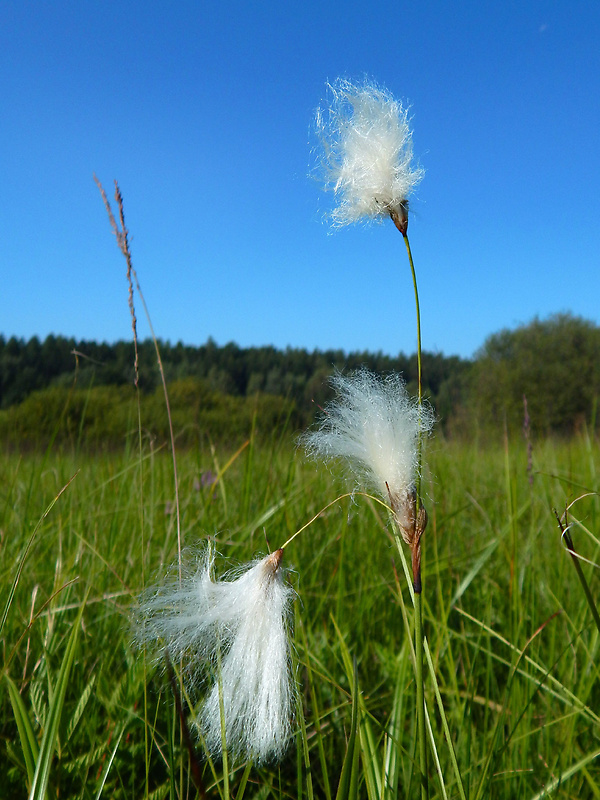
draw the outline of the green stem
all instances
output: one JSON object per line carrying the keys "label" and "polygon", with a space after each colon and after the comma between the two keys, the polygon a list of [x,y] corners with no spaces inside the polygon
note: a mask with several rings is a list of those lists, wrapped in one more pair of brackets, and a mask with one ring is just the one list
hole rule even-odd
{"label": "green stem", "polygon": [[417,354],[418,376],[418,402],[420,407],[422,404],[422,360],[421,355],[422,351],[421,342],[421,332],[420,307],[415,269],[408,237],[407,234],[402,234],[407,251],[412,277],[415,295],[416,313],[417,337]]}
{"label": "green stem", "polygon": [[[418,532],[415,526],[412,533],[418,537],[411,542],[414,597],[415,619],[415,650],[416,662],[415,666],[418,740],[421,775],[421,800],[428,800],[427,762],[423,670],[423,656],[424,638],[422,621],[421,580],[421,547],[420,540],[426,524],[426,518]],[[417,434],[417,464],[415,480],[415,492],[414,525],[419,526],[419,513],[421,506],[421,484],[422,436],[421,417],[423,401],[422,378],[422,354],[420,308],[416,275],[410,245],[407,234],[408,220],[408,200],[404,199],[398,207],[390,210],[391,219],[403,237],[407,252],[413,281],[416,309],[417,341],[418,391],[419,428]]]}
{"label": "green stem", "polygon": [[423,677],[423,640],[421,591],[414,593],[415,627],[416,684],[417,719],[419,759],[421,774],[421,800],[428,800],[429,795],[428,786],[425,717],[424,684]]}
{"label": "green stem", "polygon": [[[416,275],[412,254],[408,237],[404,231],[403,236],[408,256],[414,288],[416,315],[417,343],[418,397],[418,408],[420,413],[423,403],[422,372],[422,354],[421,329],[420,306]],[[421,502],[421,473],[422,451],[422,432],[419,426],[417,444],[417,461],[416,484],[416,512],[418,512]]]}
{"label": "green stem", "polygon": [[[422,610],[422,582],[420,560],[419,556],[417,574],[413,574],[415,620],[416,690],[418,742],[419,758],[421,774],[421,800],[428,800],[429,794],[427,771],[427,761],[423,664],[423,652],[424,640]],[[420,413],[423,403],[422,374],[422,353],[420,307],[416,275],[412,254],[408,237],[405,229],[399,228],[402,233],[408,256],[414,288],[416,312],[417,342],[418,394],[418,407]],[[422,451],[422,431],[419,425],[417,444],[417,467],[415,485],[416,490],[415,505],[415,520],[421,504],[421,473]],[[420,549],[420,541],[414,545]]]}
{"label": "green stem", "polygon": [[577,552],[574,547],[573,541],[568,527],[563,528],[560,519],[559,524],[561,528],[563,537],[568,551],[571,556],[577,575],[579,579],[585,596],[593,618],[600,634],[600,616],[590,588],[581,566]]}

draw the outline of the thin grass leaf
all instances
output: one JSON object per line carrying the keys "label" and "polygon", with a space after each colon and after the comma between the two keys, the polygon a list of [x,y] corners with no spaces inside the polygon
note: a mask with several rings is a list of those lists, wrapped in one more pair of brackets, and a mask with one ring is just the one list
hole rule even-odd
{"label": "thin grass leaf", "polygon": [[286,506],[289,499],[285,496],[272,505],[258,516],[259,517],[246,526],[246,530],[252,535],[255,531],[260,529],[279,511]]}
{"label": "thin grass leaf", "polygon": [[565,513],[565,526],[560,518],[556,515],[563,539],[566,544],[567,550],[571,556],[574,567],[578,578],[580,582],[589,608],[599,633],[600,633],[600,615],[593,596],[579,560],[578,554],[574,547],[573,541],[570,531],[570,526],[566,524],[566,511]]}
{"label": "thin grass leaf", "polygon": [[472,567],[460,583],[454,594],[450,603],[450,607],[454,607],[472,582],[477,576],[495,551],[498,545],[498,540],[494,539],[486,546],[474,563]]}
{"label": "thin grass leaf", "polygon": [[312,779],[312,771],[306,725],[302,705],[302,701],[299,692],[297,698],[297,717],[299,721],[298,747],[302,749],[302,762],[298,756],[298,796],[301,797],[301,781],[302,777],[301,772],[301,763],[304,763],[306,774],[307,796],[310,800],[314,800],[314,793]]}
{"label": "thin grass leaf", "polygon": [[361,746],[361,752],[364,772],[368,795],[371,800],[378,800],[382,797],[383,786],[381,778],[382,772],[382,765],[373,733],[373,731],[362,697],[360,699],[361,713],[359,731]]}
{"label": "thin grass leaf", "polygon": [[67,727],[66,736],[67,741],[70,739],[82,716],[90,697],[95,684],[96,676],[94,675],[83,691]]}
{"label": "thin grass leaf", "polygon": [[401,764],[400,757],[401,723],[403,704],[405,672],[408,661],[403,655],[405,651],[404,647],[398,659],[398,671],[395,684],[391,711],[384,739],[384,752],[382,782],[384,789],[383,800],[392,800],[397,797]]}
{"label": "thin grass leaf", "polygon": [[46,518],[58,500],[79,473],[75,473],[72,477],[62,488],[47,507],[35,526],[31,535],[19,560],[13,581],[10,588],[0,621],[0,635],[2,634],[14,597],[24,565],[42,523]]}
{"label": "thin grass leaf", "polygon": [[66,692],[76,651],[83,612],[89,592],[82,603],[77,617],[73,624],[54,691],[53,697],[48,710],[47,722],[41,743],[34,776],[28,800],[41,800],[45,799],[50,773],[51,765],[58,737],[59,727],[63,709]]}
{"label": "thin grass leaf", "polygon": [[28,785],[32,785],[35,772],[35,765],[38,759],[39,750],[38,745],[29,716],[21,695],[16,686],[9,676],[4,676],[8,686],[10,700],[18,730],[20,742],[27,773]]}
{"label": "thin grass leaf", "polygon": [[244,771],[236,792],[235,796],[236,800],[243,800],[243,798],[248,781],[251,770],[253,765],[251,761],[248,761],[245,766]]}
{"label": "thin grass leaf", "polygon": [[[175,731],[178,730],[178,723],[177,712],[173,706],[172,712],[167,714],[167,760],[168,770],[169,796],[170,800],[176,800],[177,796],[176,778],[177,770],[177,763],[175,757]],[[149,763],[147,760],[146,787],[146,793],[148,789],[148,777]],[[152,730],[152,738],[154,739],[156,727],[156,718]],[[149,727],[146,722],[146,729]],[[158,705],[157,707],[157,715],[158,713]]]}
{"label": "thin grass leaf", "polygon": [[[435,670],[427,639],[424,642],[424,648],[429,670],[432,677],[432,683],[436,699],[444,733],[459,793],[461,800],[466,800],[466,796],[460,772],[460,769],[446,716],[444,707],[436,676]],[[434,737],[431,731],[430,740],[432,751],[436,750]],[[437,760],[437,750],[435,754]]]}
{"label": "thin grass leaf", "polygon": [[356,665],[356,661],[354,658],[352,680],[352,708],[351,725],[346,752],[336,795],[336,800],[356,800],[358,793],[359,748],[357,746],[357,737],[359,710],[359,703],[358,680]]}
{"label": "thin grass leaf", "polygon": [[582,773],[586,780],[589,788],[593,795],[596,799],[600,798],[600,786],[598,782],[594,780],[587,766],[582,767]]}
{"label": "thin grass leaf", "polygon": [[435,739],[428,708],[425,706],[425,718],[426,732],[430,743],[431,751],[435,767],[439,782],[443,800],[448,800],[448,795],[446,789],[444,777]]}
{"label": "thin grass leaf", "polygon": [[126,728],[126,724],[123,724],[116,739],[115,744],[109,758],[108,758],[106,762],[100,778],[98,789],[94,797],[94,800],[99,800],[117,752]]}
{"label": "thin grass leaf", "polygon": [[[313,723],[316,737],[320,763],[324,784],[324,791],[326,800],[331,800],[331,791],[328,770],[328,762],[325,756],[324,739],[320,721],[320,713],[315,686],[314,674],[312,669],[306,630],[296,603],[296,609],[295,630],[299,632],[302,636],[302,645],[307,655],[303,666],[306,670],[306,680],[310,695]],[[304,719],[301,706],[298,715],[300,719]]]}
{"label": "thin grass leaf", "polygon": [[[460,794],[461,800],[465,800],[464,790],[452,741],[441,698],[436,672],[430,652],[427,637],[423,639],[423,647],[427,662],[430,676],[434,688],[450,754]],[[429,718],[429,710],[425,703],[426,732],[434,759],[443,796],[446,796],[445,785],[434,735]],[[396,581],[398,598],[406,630],[410,633],[410,625],[406,605],[397,579]],[[409,634],[408,641],[410,657],[414,668],[416,664],[415,650],[412,638]]]}
{"label": "thin grass leaf", "polygon": [[600,756],[600,749],[588,754],[581,759],[566,770],[558,777],[549,783],[541,792],[529,799],[532,800],[541,800],[550,796],[556,789],[560,787],[575,774],[584,769],[587,765]]}
{"label": "thin grass leaf", "polygon": [[[374,800],[380,800],[382,795],[381,774],[381,765],[368,715],[361,695],[359,693],[359,728],[360,750],[362,757],[365,784],[366,784],[368,796]],[[339,638],[343,662],[350,685],[353,686],[354,674],[354,663],[340,630],[332,616],[332,620]]]}

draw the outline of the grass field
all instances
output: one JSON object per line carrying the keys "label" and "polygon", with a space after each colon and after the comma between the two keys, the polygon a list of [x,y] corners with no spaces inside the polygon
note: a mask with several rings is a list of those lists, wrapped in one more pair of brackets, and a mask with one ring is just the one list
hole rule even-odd
{"label": "grass field", "polygon": [[[197,791],[168,677],[131,644],[131,617],[141,590],[160,580],[176,561],[178,531],[172,457],[165,449],[140,453],[6,455],[1,462],[0,499],[2,644],[0,797],[126,798],[167,797],[335,798],[347,751],[358,775],[355,797],[418,797],[411,637],[412,607],[404,574],[384,508],[361,495],[335,502],[286,549],[285,562],[295,590],[294,656],[302,709],[295,718],[297,734],[281,764],[267,769],[235,764],[226,775],[196,748],[203,790]],[[478,446],[433,438],[427,445],[424,493],[430,520],[424,539],[424,627],[459,770],[453,767],[430,672],[426,674],[425,691],[433,741],[429,756],[431,798],[600,798],[600,702],[598,632],[552,510],[598,488],[596,443],[584,437],[570,442],[534,442],[532,471],[522,440]],[[178,453],[180,527],[187,560],[209,536],[217,543],[219,570],[275,548],[348,488],[340,476],[305,461],[287,434],[270,442],[250,440],[213,452],[209,447]],[[579,500],[571,509],[575,544],[583,557],[598,563],[598,495]],[[598,594],[598,569],[583,563],[593,596]]]}

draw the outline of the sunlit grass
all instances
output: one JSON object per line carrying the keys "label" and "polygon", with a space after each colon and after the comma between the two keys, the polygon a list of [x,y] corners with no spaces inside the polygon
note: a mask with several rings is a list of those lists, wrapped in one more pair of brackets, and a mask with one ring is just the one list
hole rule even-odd
{"label": "sunlit grass", "polygon": [[[2,644],[0,797],[24,796],[33,785],[44,796],[34,772],[43,755],[50,797],[196,797],[196,793],[168,679],[130,645],[130,613],[142,588],[160,579],[177,558],[172,459],[168,451],[147,449],[141,454],[86,454],[6,455],[0,468],[1,595],[6,614]],[[559,797],[599,797],[600,708],[598,634],[551,510],[597,488],[597,445],[585,439],[534,444],[532,473],[528,472],[526,447],[521,441],[482,446],[433,439],[428,445],[424,491],[431,521],[424,538],[424,626],[466,797],[533,798],[547,786]],[[360,495],[334,503],[285,550],[297,596],[294,644],[303,715],[296,715],[297,739],[280,766],[262,770],[233,766],[226,786],[220,766],[206,761],[198,742],[198,759],[207,796],[240,796],[240,781],[247,797],[335,797],[345,759],[344,796],[375,797],[415,796],[417,787],[411,650],[401,611],[412,626],[412,607],[386,515],[379,505]],[[305,462],[289,437],[276,437],[270,442],[237,442],[226,448],[178,452],[181,526],[184,547],[195,547],[212,536],[225,566],[276,548],[347,488],[332,475]],[[430,676],[426,672],[425,693],[435,748],[429,757],[431,797],[459,797]],[[581,524],[571,529],[580,555],[598,563],[598,497],[590,496],[577,502],[571,512]],[[582,564],[593,594],[597,597],[598,570]],[[357,685],[353,728],[352,700],[355,677]]]}

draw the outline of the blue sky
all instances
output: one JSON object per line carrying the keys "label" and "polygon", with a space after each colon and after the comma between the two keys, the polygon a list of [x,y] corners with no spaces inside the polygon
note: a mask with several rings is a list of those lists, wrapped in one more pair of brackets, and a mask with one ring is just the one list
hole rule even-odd
{"label": "blue sky", "polygon": [[[563,310],[600,322],[600,4],[594,1],[408,2],[381,4],[350,2],[126,2],[4,0],[0,5],[0,171],[3,193],[0,209],[0,334],[25,337],[55,334],[110,341],[131,337],[124,263],[113,240],[92,173],[111,191],[116,177],[123,192],[134,261],[156,333],[163,339],[200,345],[210,336],[220,343],[414,352],[416,339],[412,287],[402,239],[391,223],[331,231],[323,217],[332,201],[311,177],[311,119],[330,79],[371,77],[412,106],[415,156],[427,172],[414,200],[409,232],[421,293],[423,347],[449,354],[472,355],[490,333]],[[149,334],[138,303],[141,336]]]}

